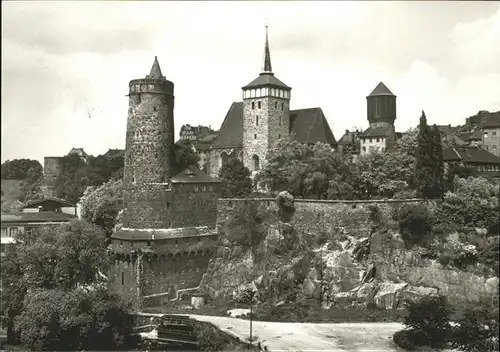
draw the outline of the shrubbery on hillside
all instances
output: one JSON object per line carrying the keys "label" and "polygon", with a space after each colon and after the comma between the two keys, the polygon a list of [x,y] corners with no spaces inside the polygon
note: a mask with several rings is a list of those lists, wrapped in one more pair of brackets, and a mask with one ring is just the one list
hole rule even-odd
{"label": "shrubbery on hillside", "polygon": [[430,235],[432,226],[432,217],[425,204],[405,204],[401,208],[395,209],[393,216],[394,220],[398,221],[401,235],[408,249],[414,245],[422,244],[427,238]]}

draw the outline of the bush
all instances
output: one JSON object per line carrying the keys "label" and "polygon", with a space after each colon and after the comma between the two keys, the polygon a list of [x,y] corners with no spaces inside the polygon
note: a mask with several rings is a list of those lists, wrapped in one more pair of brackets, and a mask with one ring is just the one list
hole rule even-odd
{"label": "bush", "polygon": [[409,204],[410,205],[405,205],[395,211],[393,215],[394,220],[398,221],[401,235],[407,247],[410,247],[417,244],[421,244],[426,237],[431,233],[432,218],[426,206],[421,204],[417,205]]}
{"label": "bush", "polygon": [[446,301],[446,297],[440,296],[434,297],[430,296],[422,298],[419,302],[406,302],[405,306],[408,311],[408,315],[404,319],[404,324],[407,328],[411,328],[417,333],[421,335],[421,340],[423,345],[427,345],[433,348],[440,348],[444,346],[446,342],[450,328],[450,311]]}
{"label": "bush", "polygon": [[451,259],[451,257],[450,256],[446,254],[443,254],[439,256],[438,260],[440,264],[444,267],[445,267],[450,263]]}
{"label": "bush", "polygon": [[498,351],[498,330],[499,326],[498,313],[498,309],[492,310],[490,306],[484,305],[478,306],[473,306],[467,307],[462,316],[456,320],[457,326],[453,328],[451,338],[452,346],[464,352],[487,352]]}
{"label": "bush", "polygon": [[423,337],[419,333],[414,330],[409,330],[402,330],[398,331],[393,335],[393,339],[394,343],[403,349],[407,351],[413,351],[421,344],[419,340]]}

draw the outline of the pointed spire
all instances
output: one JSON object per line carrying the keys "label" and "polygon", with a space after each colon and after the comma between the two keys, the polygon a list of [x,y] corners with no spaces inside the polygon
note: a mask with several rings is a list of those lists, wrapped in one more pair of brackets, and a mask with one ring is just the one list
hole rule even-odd
{"label": "pointed spire", "polygon": [[157,58],[157,56],[155,56],[154,62],[149,75],[148,74],[147,78],[154,79],[162,79],[164,78],[161,71]]}
{"label": "pointed spire", "polygon": [[272,74],[272,69],[270,53],[268,37],[268,27],[266,24],[266,33],[265,48],[263,64],[262,70],[261,74]]}

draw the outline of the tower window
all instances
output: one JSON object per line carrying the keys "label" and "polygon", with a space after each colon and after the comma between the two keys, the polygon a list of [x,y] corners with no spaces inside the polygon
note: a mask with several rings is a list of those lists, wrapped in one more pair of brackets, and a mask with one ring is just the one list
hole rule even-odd
{"label": "tower window", "polygon": [[158,111],[157,110],[156,106],[154,106],[153,109],[154,112]]}
{"label": "tower window", "polygon": [[167,208],[170,208],[170,202],[167,202]]}
{"label": "tower window", "polygon": [[254,134],[254,139],[257,139],[257,134]]}
{"label": "tower window", "polygon": [[253,111],[255,108],[255,103],[253,102],[251,103],[252,109]]}
{"label": "tower window", "polygon": [[261,103],[262,102],[258,101],[258,109],[261,109]]}
{"label": "tower window", "polygon": [[274,103],[274,108],[277,109],[278,102],[276,100]]}
{"label": "tower window", "polygon": [[253,155],[252,160],[253,171],[258,171],[260,168],[260,161],[258,156],[257,155]]}
{"label": "tower window", "polygon": [[136,183],[136,179],[134,176],[132,179],[132,183]]}
{"label": "tower window", "polygon": [[283,125],[282,124],[282,116],[280,116],[279,119],[279,126]]}
{"label": "tower window", "polygon": [[121,272],[121,284],[124,285],[124,272]]}
{"label": "tower window", "polygon": [[256,119],[256,126],[258,126],[259,122],[259,117],[257,114]]}
{"label": "tower window", "polygon": [[284,109],[284,103],[281,103],[281,111],[285,110]]}
{"label": "tower window", "polygon": [[155,153],[155,159],[158,159],[158,153]]}
{"label": "tower window", "polygon": [[282,138],[281,137],[281,134],[278,134],[278,139]]}

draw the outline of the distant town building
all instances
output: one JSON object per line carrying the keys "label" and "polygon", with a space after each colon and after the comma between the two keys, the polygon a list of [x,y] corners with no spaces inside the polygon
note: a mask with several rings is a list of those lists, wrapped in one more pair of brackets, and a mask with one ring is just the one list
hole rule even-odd
{"label": "distant town building", "polygon": [[366,155],[372,152],[381,152],[394,146],[397,140],[397,136],[394,124],[396,117],[396,96],[387,88],[383,82],[380,82],[370,94],[366,97],[367,101],[367,117],[370,127],[358,135],[360,142],[360,149],[361,155]]}
{"label": "distant town building", "polygon": [[469,168],[475,176],[480,176],[491,179],[500,180],[500,158],[487,151],[480,146],[464,146],[460,147],[455,147],[443,148],[443,160],[447,171],[452,164],[457,164]]}
{"label": "distant town building", "polygon": [[15,243],[15,239],[18,234],[24,232],[31,233],[36,229],[43,226],[59,225],[70,221],[76,219],[76,206],[63,200],[55,198],[47,198],[42,200],[30,202],[18,214],[1,214],[1,254],[4,255],[6,251],[12,249],[11,245]]}
{"label": "distant town building", "polygon": [[216,131],[212,130],[210,126],[192,126],[188,124],[181,126],[180,135],[180,140],[186,140],[195,141],[201,138],[207,137],[207,136],[216,134]]}
{"label": "distant town building", "polygon": [[72,148],[68,154],[66,155],[68,156],[73,155],[77,155],[81,157],[84,161],[87,161],[89,156],[84,150],[83,148]]}
{"label": "distant town building", "polygon": [[103,155],[108,158],[124,157],[125,153],[125,150],[123,149],[110,149]]}
{"label": "distant town building", "polygon": [[500,111],[492,113],[486,115],[483,121],[482,126],[482,142],[483,148],[491,153],[497,157],[500,157]]}
{"label": "distant town building", "polygon": [[360,131],[357,130],[353,131],[346,130],[343,136],[339,139],[338,144],[338,150],[345,154],[350,154],[354,156],[359,155],[360,151],[360,138],[359,140]]}

